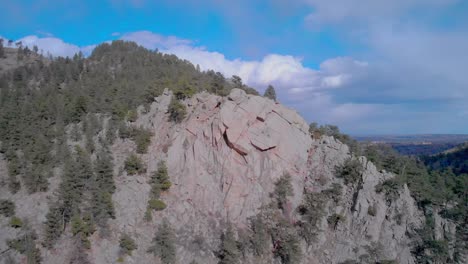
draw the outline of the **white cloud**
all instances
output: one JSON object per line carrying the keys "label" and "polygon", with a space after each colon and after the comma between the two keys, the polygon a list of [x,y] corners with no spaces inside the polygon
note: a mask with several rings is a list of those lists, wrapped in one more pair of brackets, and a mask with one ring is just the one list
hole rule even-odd
{"label": "white cloud", "polygon": [[[362,106],[355,104],[337,104],[326,91],[333,90],[348,86],[358,79],[362,73],[367,71],[368,63],[355,60],[349,57],[340,57],[327,60],[322,63],[318,69],[313,69],[305,66],[301,58],[288,55],[270,54],[258,60],[227,59],[222,53],[210,51],[203,47],[194,46],[192,41],[171,36],[167,37],[147,31],[138,31],[121,35],[120,39],[124,40],[133,41],[149,49],[158,49],[162,52],[176,55],[180,58],[188,60],[197,65],[203,70],[212,70],[221,72],[227,77],[234,75],[240,76],[245,83],[261,90],[270,84],[274,85],[281,100],[293,107],[309,106],[301,110],[305,112],[314,109],[315,113],[320,113],[331,122],[347,119],[354,120],[358,115],[362,115],[370,109],[368,105]],[[36,36],[27,36],[18,40],[29,47],[36,45],[45,52],[49,52],[55,56],[71,56],[80,51],[88,56],[97,45],[82,47],[65,42],[60,39],[52,37],[41,38]]]}
{"label": "white cloud", "polygon": [[245,83],[254,87],[263,88],[270,84],[282,90],[283,93],[294,93],[342,87],[352,81],[354,74],[367,67],[367,63],[355,60],[351,58],[345,57],[336,58],[325,61],[318,70],[312,69],[303,65],[301,58],[288,55],[271,54],[267,55],[260,60],[254,60],[248,61],[240,59],[229,59],[219,52],[208,51],[206,48],[194,46],[192,41],[171,36],[167,37],[147,31],[140,31],[124,34],[120,39],[133,41],[149,49],[158,49],[162,52],[176,55],[180,58],[191,61],[194,65],[199,65],[202,70],[212,70],[221,72],[227,77],[234,75],[240,76]]}
{"label": "white cloud", "polygon": [[[338,88],[352,81],[354,72],[357,72],[368,66],[367,64],[350,58],[338,58],[327,61],[317,70],[309,68],[303,65],[301,58],[288,55],[270,54],[257,61],[247,61],[239,59],[229,60],[223,54],[216,52],[211,52],[201,48],[193,47],[184,45],[182,46],[175,46],[161,51],[174,54],[195,64],[198,64],[202,70],[212,69],[221,72],[227,77],[234,75],[240,76],[244,82],[252,86],[262,88],[270,84],[284,91],[296,92],[318,90],[333,88]],[[339,65],[335,67],[335,63],[341,64],[344,59],[348,63],[345,68]]]}
{"label": "white cloud", "polygon": [[[181,58],[188,60],[197,65],[203,70],[212,70],[222,72],[227,78],[237,74],[249,85],[256,87],[264,88],[271,83],[285,94],[320,90],[343,87],[353,81],[354,76],[368,66],[367,63],[343,57],[327,60],[320,65],[320,69],[314,69],[304,66],[301,58],[288,55],[271,54],[267,55],[260,60],[255,60],[229,59],[219,52],[208,51],[203,47],[193,46],[193,41],[170,36],[164,36],[147,31],[140,31],[123,34],[119,39],[133,41],[149,49],[158,49],[162,52],[176,55]],[[92,45],[81,47],[65,42],[59,38],[47,37],[42,38],[34,35],[30,35],[17,40],[15,42],[21,41],[23,45],[31,48],[35,45],[46,54],[50,53],[54,56],[72,56],[81,51],[86,55],[90,54],[96,45]]]}
{"label": "white cloud", "polygon": [[[96,45],[92,45],[80,47],[76,45],[64,42],[63,40],[55,37],[44,37],[42,38],[35,35],[31,35],[15,40],[14,43],[21,42],[23,46],[25,46],[31,49],[35,46],[37,46],[40,52],[41,52],[45,55],[50,54],[53,56],[71,57],[77,53],[81,51],[83,54],[88,55],[90,54]],[[4,38],[7,47],[8,41]],[[15,47],[15,44],[12,44],[12,47]]]}

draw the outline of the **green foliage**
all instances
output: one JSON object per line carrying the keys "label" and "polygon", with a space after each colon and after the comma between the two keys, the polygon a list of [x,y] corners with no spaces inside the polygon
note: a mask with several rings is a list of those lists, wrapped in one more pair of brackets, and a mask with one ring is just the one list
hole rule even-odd
{"label": "green foliage", "polygon": [[119,241],[120,253],[122,255],[127,255],[131,256],[132,255],[132,251],[137,249],[137,246],[134,240],[127,234],[122,234]]}
{"label": "green foliage", "polygon": [[274,256],[280,259],[282,263],[287,264],[291,264],[300,263],[302,256],[302,252],[299,237],[296,232],[293,226],[284,218],[279,220],[272,230],[272,237],[274,249],[273,250]]}
{"label": "green foliage", "polygon": [[462,262],[468,249],[468,218],[465,218],[465,222],[461,224],[458,225],[456,230],[455,237],[454,259],[455,261]]}
{"label": "green foliage", "polygon": [[441,171],[445,170],[449,168],[457,175],[464,174],[468,174],[468,145],[465,145],[458,150],[448,153],[444,153],[437,155],[424,157],[423,159],[425,164],[432,170],[437,170]]}
{"label": "green foliage", "polygon": [[150,199],[148,202],[148,208],[152,210],[160,211],[165,209],[168,206],[162,200],[158,199]]}
{"label": "green foliage", "polygon": [[174,95],[177,100],[184,100],[187,98],[191,98],[196,92],[196,90],[192,87],[187,86],[189,85],[183,85],[181,88],[177,89],[174,91]]}
{"label": "green foliage", "polygon": [[271,85],[269,85],[265,91],[263,96],[272,100],[276,101],[277,97],[276,99],[276,92],[273,86]]}
{"label": "green foliage", "polygon": [[[385,192],[388,202],[391,202],[394,198],[398,196],[398,192],[402,185],[406,183],[416,201],[420,207],[432,204],[446,207],[444,206],[449,202],[455,202],[458,208],[463,203],[464,193],[468,192],[468,177],[463,175],[456,175],[450,169],[439,171],[430,171],[425,166],[418,158],[402,156],[395,152],[390,146],[384,145],[366,145],[363,152],[369,160],[373,162],[379,169],[384,169],[398,175],[393,179],[376,186],[376,191]],[[455,212],[461,210],[455,209],[452,216],[448,210],[443,210],[447,217],[457,217]]]}
{"label": "green foliage", "polygon": [[132,109],[133,110],[129,110],[127,114],[126,118],[128,122],[135,122],[138,118],[138,113],[137,111]]}
{"label": "green foliage", "polygon": [[145,214],[145,220],[149,222],[152,218],[151,214],[151,210],[159,211],[163,210],[167,207],[165,203],[160,198],[161,192],[169,189],[172,185],[169,179],[167,167],[164,161],[160,161],[158,164],[158,170],[152,174],[150,181],[151,189],[150,194],[150,198],[148,202],[147,210]]}
{"label": "green foliage", "polygon": [[150,208],[149,207],[148,205],[147,208],[145,212],[144,219],[147,223],[148,222],[152,221],[152,212]]}
{"label": "green foliage", "polygon": [[63,227],[65,224],[63,217],[63,208],[58,204],[52,206],[46,216],[45,229],[45,238],[43,243],[45,247],[51,249],[55,243],[61,235],[63,231]]}
{"label": "green foliage", "polygon": [[21,254],[26,256],[27,264],[39,264],[43,261],[39,250],[36,246],[36,242],[37,236],[35,232],[26,227],[20,232],[22,233],[18,238],[14,239],[7,240],[6,243],[9,248],[14,250]]}
{"label": "green foliage", "polygon": [[300,221],[298,221],[299,233],[302,237],[307,243],[309,246],[314,241],[319,230],[318,227],[322,218],[325,216],[324,203],[325,205],[325,198],[326,196],[322,193],[304,192],[303,200],[301,204],[298,206],[297,210],[301,217]]}
{"label": "green foliage", "polygon": [[151,138],[153,134],[152,132],[141,127],[142,128],[129,127],[122,122],[120,123],[119,132],[119,136],[123,139],[131,138],[135,143],[137,146],[137,153],[142,154],[147,153],[148,147],[149,146],[151,142]]}
{"label": "green foliage", "polygon": [[118,121],[115,120],[111,118],[108,121],[106,129],[105,138],[105,144],[108,145],[112,145],[117,136],[118,126]]}
{"label": "green foliage", "polygon": [[250,227],[252,231],[252,236],[251,234],[250,242],[252,246],[252,249],[255,255],[260,256],[264,255],[268,251],[269,243],[270,236],[268,228],[266,224],[262,218],[258,216],[251,218],[250,221]]}
{"label": "green foliage", "polygon": [[309,125],[309,133],[320,136],[322,135],[331,136],[343,143],[347,145],[350,149],[351,152],[357,155],[361,153],[361,150],[359,145],[357,141],[353,139],[348,135],[341,133],[339,128],[337,126],[333,125],[323,125],[319,126],[316,122],[314,122]]}
{"label": "green foliage", "polygon": [[158,256],[163,264],[174,264],[176,260],[175,236],[175,235],[168,221],[164,219],[158,229],[152,242],[152,246],[148,250],[148,252]]}
{"label": "green foliage", "polygon": [[91,160],[89,154],[84,150],[79,147],[76,147],[74,157],[70,157],[66,160],[63,175],[63,180],[58,189],[58,198],[56,203],[51,205],[49,211],[46,216],[46,228],[44,245],[49,248],[51,248],[62,233],[66,224],[70,222],[73,216],[79,216],[81,213],[80,206],[82,202],[85,191],[89,188],[88,184],[90,183],[94,176]]}
{"label": "green foliage", "polygon": [[89,153],[93,153],[95,150],[95,145],[94,138],[102,129],[102,124],[98,118],[95,114],[89,114],[85,117],[83,117],[83,128],[86,141],[86,149]]}
{"label": "green foliage", "polygon": [[281,209],[286,209],[284,208],[285,206],[287,201],[287,197],[293,195],[293,188],[291,182],[291,175],[287,173],[284,173],[275,183],[275,187],[273,195],[276,200],[277,206]]}
{"label": "green foliage", "polygon": [[172,185],[169,178],[168,174],[167,167],[164,161],[160,161],[158,164],[158,170],[154,173],[152,175],[150,180],[151,188],[151,194],[150,194],[152,198],[160,198],[160,195],[161,191],[165,191],[169,189]]}
{"label": "green foliage", "polygon": [[133,133],[132,138],[137,146],[137,153],[142,154],[147,153],[148,149],[148,145],[149,146],[151,142],[151,138],[153,134],[149,131],[142,128],[138,129],[133,129]]}
{"label": "green foliage", "polygon": [[169,117],[169,121],[177,123],[180,123],[186,116],[187,115],[186,106],[174,97],[171,100],[171,101],[168,108]]}
{"label": "green foliage", "polygon": [[235,238],[234,233],[232,229],[232,227],[229,223],[227,230],[222,234],[221,239],[221,243],[220,248],[218,251],[217,255],[219,259],[219,264],[232,264],[239,263],[241,253],[239,249],[238,244]]}
{"label": "green foliage", "polygon": [[94,170],[95,174],[94,183],[91,189],[92,197],[91,208],[91,212],[95,222],[101,227],[105,227],[108,219],[112,219],[115,218],[115,213],[114,206],[112,200],[112,195],[115,191],[116,187],[113,178],[113,164],[111,155],[106,150],[102,150],[97,156],[95,163]]}
{"label": "green foliage", "polygon": [[396,174],[402,174],[404,169],[406,165],[409,161],[404,157],[399,155],[391,146],[382,144],[369,144],[363,146],[363,155],[376,166],[380,170],[384,169],[387,171],[392,172]]}
{"label": "green foliage", "polygon": [[233,75],[230,80],[232,84],[233,88],[238,88],[243,90],[248,94],[257,95],[258,97],[259,93],[255,89],[247,86],[248,85],[243,84],[242,80],[239,76],[235,75]]}
{"label": "green foliage", "polygon": [[125,161],[124,167],[125,169],[129,175],[140,174],[146,172],[146,168],[143,163],[141,159],[136,155],[135,154],[131,154]]}
{"label": "green foliage", "polygon": [[368,215],[372,216],[376,216],[377,214],[377,208],[376,204],[372,204],[374,205],[369,205],[368,209],[367,211]]}
{"label": "green foliage", "polygon": [[7,166],[9,178],[8,179],[8,185],[10,192],[14,194],[20,190],[21,186],[20,182],[17,178],[17,176],[21,174],[22,169],[24,165],[22,164],[21,163],[17,155],[17,154],[12,151],[6,152],[6,156],[8,160],[8,168]]}
{"label": "green foliage", "polygon": [[328,225],[329,224],[335,231],[336,229],[340,223],[345,221],[346,219],[346,217],[342,215],[336,213],[331,215],[327,218]]}
{"label": "green foliage", "polygon": [[449,263],[451,260],[448,247],[448,242],[444,240],[436,240],[434,232],[435,225],[435,221],[431,211],[427,209],[426,214],[426,219],[425,223],[421,228],[416,230],[417,234],[414,247],[412,249],[412,253],[416,260],[416,263]]}
{"label": "green foliage", "polygon": [[72,102],[72,104],[69,110],[68,117],[69,115],[69,121],[72,123],[77,123],[81,121],[82,117],[82,116],[86,114],[88,110],[89,100],[86,96],[81,95],[81,96],[76,97]]}
{"label": "green foliage", "polygon": [[0,39],[0,59],[4,58],[5,57],[5,53],[3,43],[4,40],[2,39]]}
{"label": "green foliage", "polygon": [[362,174],[364,169],[360,161],[356,159],[350,158],[346,160],[342,166],[337,167],[337,177],[345,179],[344,180],[347,185],[351,184],[353,185],[362,181]]}
{"label": "green foliage", "polygon": [[21,219],[15,216],[14,216],[10,219],[10,223],[9,223],[11,227],[16,228],[21,228],[23,225],[23,223]]}
{"label": "green foliage", "polygon": [[376,185],[375,190],[378,193],[384,193],[386,198],[387,202],[390,203],[394,201],[399,197],[400,191],[402,188],[402,184],[400,180],[396,178],[393,178],[386,180],[383,182]]}
{"label": "green foliage", "polygon": [[0,214],[6,216],[4,217],[9,217],[14,215],[15,213],[15,205],[12,201],[3,199],[1,199],[0,202]]}
{"label": "green foliage", "polygon": [[85,247],[83,248],[89,249],[91,245],[89,240],[88,237],[93,234],[96,230],[94,224],[94,223],[90,216],[86,216],[82,218],[79,216],[74,216],[71,221],[72,230],[72,234],[80,239],[80,244]]}

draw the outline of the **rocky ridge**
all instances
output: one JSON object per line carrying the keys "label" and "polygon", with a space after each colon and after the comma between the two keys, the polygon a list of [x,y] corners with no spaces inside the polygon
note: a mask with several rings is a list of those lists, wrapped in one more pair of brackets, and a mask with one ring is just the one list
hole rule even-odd
{"label": "rocky ridge", "polygon": [[[397,200],[388,202],[383,194],[376,193],[374,186],[394,176],[378,169],[363,157],[358,158],[364,169],[360,186],[346,185],[341,178],[336,177],[336,169],[352,156],[347,146],[331,137],[315,138],[309,134],[307,122],[294,111],[272,100],[258,96],[248,95],[240,89],[233,89],[226,98],[206,93],[200,93],[184,101],[188,111],[186,119],[178,125],[169,122],[166,112],[173,94],[167,90],[152,103],[149,111],[139,108],[139,117],[134,125],[150,129],[153,133],[148,153],[141,156],[147,166],[147,173],[139,175],[129,175],[122,169],[126,157],[135,151],[136,145],[130,140],[117,139],[112,148],[115,167],[114,174],[117,189],[112,198],[116,209],[116,219],[110,221],[109,236],[102,238],[97,231],[90,237],[91,245],[88,255],[91,263],[115,263],[118,257],[119,237],[122,232],[129,234],[135,239],[138,249],[125,259],[125,263],[151,263],[160,261],[146,251],[161,220],[166,218],[175,230],[177,243],[177,263],[189,263],[194,260],[200,263],[217,263],[216,251],[219,246],[219,238],[230,222],[239,233],[248,229],[250,218],[258,214],[261,208],[271,203],[276,181],[286,173],[290,174],[294,193],[288,200],[286,212],[288,221],[295,223],[301,219],[296,210],[303,200],[305,191],[320,193],[337,183],[343,189],[335,201],[329,198],[323,205],[325,214],[320,218],[316,239],[310,246],[301,241],[303,255],[301,263],[335,263],[363,259],[393,260],[399,263],[415,263],[410,251],[410,234],[421,225],[424,218],[406,186],[400,191]],[[54,190],[57,186],[59,176],[49,178],[51,185],[49,192],[30,195],[20,192],[12,196],[5,185],[1,187],[0,198],[13,200],[17,207],[17,216],[28,220],[33,228],[41,235],[49,203],[54,200]],[[147,223],[144,218],[150,190],[149,175],[157,169],[158,161],[166,161],[172,186],[163,196],[167,206],[165,210],[153,213],[153,220]],[[71,235],[65,234],[51,251],[41,248],[44,263],[68,263],[73,247]],[[17,231],[9,226],[6,218],[0,217],[0,252],[6,249],[5,239],[14,237]],[[271,253],[259,258],[247,252],[244,263],[273,263]],[[454,229],[441,220],[437,224],[440,233]],[[342,220],[331,227],[327,219],[333,215],[340,215]],[[6,164],[0,164],[1,179],[7,179]],[[15,258],[20,259],[25,257],[15,254]]]}

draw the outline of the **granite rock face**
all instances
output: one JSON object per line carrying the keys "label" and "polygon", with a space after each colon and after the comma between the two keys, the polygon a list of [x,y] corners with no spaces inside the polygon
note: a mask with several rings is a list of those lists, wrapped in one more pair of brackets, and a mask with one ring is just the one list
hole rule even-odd
{"label": "granite rock face", "polygon": [[[140,115],[135,124],[151,130],[154,134],[147,154],[141,155],[147,166],[147,173],[135,176],[127,175],[122,168],[125,158],[137,148],[131,140],[117,139],[112,148],[115,166],[114,175],[117,189],[113,197],[117,218],[110,221],[109,235],[103,238],[96,232],[91,238],[91,248],[88,253],[91,263],[115,263],[118,257],[120,233],[128,233],[135,239],[138,249],[125,259],[125,263],[159,263],[157,258],[147,252],[158,225],[163,219],[167,219],[175,230],[177,239],[177,263],[189,263],[194,260],[200,263],[218,263],[214,252],[218,249],[220,236],[229,221],[237,230],[245,230],[248,225],[248,219],[259,212],[259,208],[270,203],[275,182],[286,172],[291,175],[294,194],[289,200],[288,206],[293,209],[301,203],[304,191],[321,192],[336,183],[343,187],[339,202],[327,201],[325,205],[326,215],[322,217],[316,242],[309,246],[302,242],[303,263],[339,263],[351,259],[355,260],[368,253],[365,249],[371,249],[379,254],[379,259],[395,260],[399,263],[413,263],[409,245],[408,231],[421,225],[423,218],[406,186],[395,201],[388,203],[383,194],[375,193],[375,186],[394,175],[378,171],[372,163],[360,156],[359,160],[364,167],[361,187],[346,186],[342,179],[336,177],[335,168],[351,157],[348,147],[331,137],[314,138],[309,134],[307,122],[294,111],[272,100],[258,96],[248,95],[240,89],[234,89],[227,98],[205,93],[200,93],[184,101],[188,113],[186,119],[179,124],[170,123],[166,112],[173,93],[166,90],[163,95],[157,97],[147,112],[139,108]],[[0,198],[10,198],[21,208],[19,215],[28,219],[41,236],[48,204],[58,183],[53,183],[49,192],[30,196],[19,193],[12,196],[1,186]],[[150,174],[156,170],[159,161],[166,161],[172,186],[162,197],[168,206],[165,210],[153,213],[153,220],[147,223],[144,219],[150,188],[149,182]],[[44,263],[67,263],[72,247],[70,235],[64,235],[53,250],[41,249]],[[14,236],[14,230],[8,227],[7,220],[0,216],[0,252],[6,248],[5,240]],[[338,214],[344,216],[344,221],[332,229],[327,222],[327,216]],[[245,263],[274,263],[270,256],[260,259],[247,255]],[[6,177],[5,172],[0,164],[1,177]],[[298,217],[291,211],[293,222]]]}

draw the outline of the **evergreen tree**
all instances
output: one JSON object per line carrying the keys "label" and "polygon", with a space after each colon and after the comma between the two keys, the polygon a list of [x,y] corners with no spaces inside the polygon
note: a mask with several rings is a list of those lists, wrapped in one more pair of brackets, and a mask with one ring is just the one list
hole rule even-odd
{"label": "evergreen tree", "polygon": [[131,154],[125,161],[124,167],[128,174],[131,175],[144,173],[146,170],[142,160],[136,155],[135,154]]}
{"label": "evergreen tree", "polygon": [[227,229],[225,233],[222,234],[221,239],[221,243],[220,248],[218,252],[219,264],[232,264],[239,263],[240,257],[240,253],[237,242],[234,236],[234,233],[232,229],[232,226],[229,224]]}
{"label": "evergreen tree", "polygon": [[167,167],[164,161],[160,161],[158,164],[158,170],[154,173],[152,175],[150,181],[151,187],[152,185],[151,192],[151,198],[157,199],[160,198],[160,194],[162,190],[163,191],[167,190],[171,187],[171,183],[169,179],[167,168]]}
{"label": "evergreen tree", "polygon": [[280,178],[275,183],[274,195],[276,199],[278,208],[282,209],[286,209],[283,207],[285,206],[287,201],[287,197],[293,195],[293,188],[291,184],[291,178],[290,174],[286,173]]}
{"label": "evergreen tree", "polygon": [[15,213],[15,205],[12,201],[3,199],[1,199],[0,202],[0,215],[4,215],[5,217],[9,217],[14,215]]}
{"label": "evergreen tree", "polygon": [[272,100],[276,101],[277,97],[276,99],[276,92],[273,86],[271,85],[269,85],[265,91],[264,95],[263,96]]}
{"label": "evergreen tree", "polygon": [[112,159],[110,155],[107,150],[103,150],[97,155],[96,163],[94,167],[95,173],[95,178],[94,183],[92,189],[92,198],[91,202],[92,204],[91,211],[94,218],[97,224],[102,227],[106,226],[108,218],[115,218],[115,212],[113,203],[112,199],[112,195],[115,191],[115,183],[113,179],[113,166]]}
{"label": "evergreen tree", "polygon": [[122,234],[119,241],[120,253],[122,255],[132,255],[132,251],[137,249],[138,248],[134,240],[127,234]]}
{"label": "evergreen tree", "polygon": [[158,229],[152,242],[152,246],[148,250],[149,253],[153,253],[156,256],[158,256],[163,264],[174,264],[176,260],[175,237],[174,231],[172,229],[168,221],[164,219]]}
{"label": "evergreen tree", "polygon": [[173,97],[170,102],[168,110],[169,114],[169,120],[176,123],[180,123],[185,117],[187,113],[186,112],[186,106],[180,102],[174,97]]}
{"label": "evergreen tree", "polygon": [[3,44],[4,40],[0,38],[0,59],[5,57],[4,46]]}
{"label": "evergreen tree", "polygon": [[48,248],[52,248],[55,243],[59,238],[63,232],[64,227],[63,216],[63,210],[61,209],[59,205],[55,205],[50,208],[48,214],[47,212],[45,226],[44,246]]}

